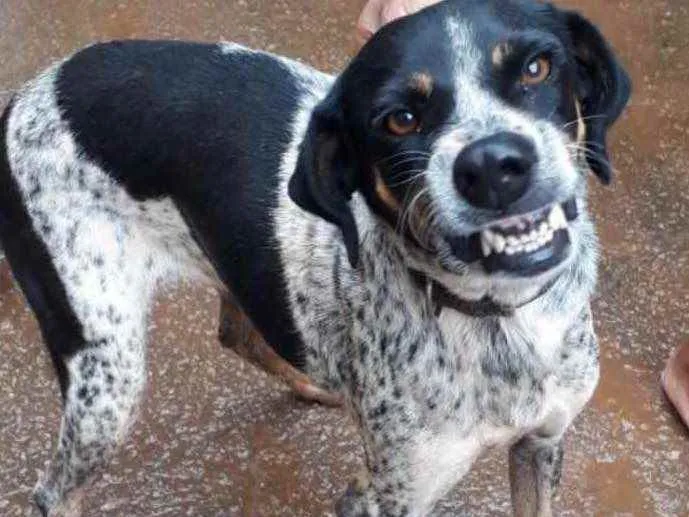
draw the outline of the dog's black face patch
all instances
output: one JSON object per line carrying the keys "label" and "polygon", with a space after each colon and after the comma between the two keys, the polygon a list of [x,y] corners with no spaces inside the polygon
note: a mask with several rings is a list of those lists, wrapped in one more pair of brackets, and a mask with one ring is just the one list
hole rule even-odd
{"label": "dog's black face patch", "polygon": [[[605,132],[624,106],[629,92],[628,80],[597,30],[580,16],[536,1],[459,0],[442,3],[384,27],[362,50],[338,81],[317,117],[331,121],[326,126],[339,133],[337,154],[340,172],[326,190],[332,199],[342,192],[345,200],[356,188],[362,191],[371,207],[417,246],[437,255],[449,270],[472,267],[475,272],[530,276],[550,271],[564,263],[578,243],[578,208],[585,196],[585,173],[589,167],[607,182],[610,169],[605,148]],[[339,224],[344,220],[345,204],[339,204]]]}

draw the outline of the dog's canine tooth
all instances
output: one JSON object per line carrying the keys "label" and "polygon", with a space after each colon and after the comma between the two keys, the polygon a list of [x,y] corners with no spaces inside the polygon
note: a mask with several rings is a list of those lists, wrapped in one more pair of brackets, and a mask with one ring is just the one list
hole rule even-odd
{"label": "dog's canine tooth", "polygon": [[563,229],[567,227],[567,220],[561,205],[558,204],[553,207],[548,217],[549,224],[553,230]]}

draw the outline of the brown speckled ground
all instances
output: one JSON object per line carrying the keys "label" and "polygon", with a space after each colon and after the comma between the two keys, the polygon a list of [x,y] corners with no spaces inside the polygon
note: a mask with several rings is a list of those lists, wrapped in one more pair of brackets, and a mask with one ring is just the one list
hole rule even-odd
{"label": "brown speckled ground", "polygon": [[[658,377],[666,357],[682,336],[689,335],[689,73],[689,6],[685,0],[568,0],[597,20],[623,55],[636,83],[632,105],[614,133],[613,148],[619,175],[612,189],[594,188],[594,203],[604,248],[600,293],[595,305],[603,355],[603,380],[594,400],[569,434],[565,473],[557,507],[560,515],[689,515],[689,437],[669,409],[658,388]],[[217,345],[215,338],[218,299],[212,292],[184,289],[161,300],[152,324],[150,386],[140,423],[117,462],[86,496],[85,508],[87,516],[311,516],[328,514],[332,500],[360,465],[359,444],[347,417],[339,411],[307,406],[278,390],[275,383]],[[91,40],[121,37],[169,37],[208,40],[228,39],[302,58],[328,71],[337,70],[356,47],[353,26],[362,1],[286,0],[191,1],[0,0],[0,105],[7,101],[10,90],[56,58]],[[33,515],[27,500],[37,472],[48,458],[58,426],[59,408],[57,389],[33,319],[20,296],[4,279],[0,284],[0,516]],[[503,516],[509,511],[504,453],[494,453],[478,463],[471,476],[441,505],[441,515]]]}

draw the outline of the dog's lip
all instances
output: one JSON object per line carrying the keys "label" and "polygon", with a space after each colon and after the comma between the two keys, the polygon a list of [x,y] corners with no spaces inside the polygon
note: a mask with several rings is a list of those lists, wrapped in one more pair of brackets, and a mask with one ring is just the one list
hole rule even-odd
{"label": "dog's lip", "polygon": [[532,211],[516,215],[512,215],[489,222],[472,235],[479,234],[486,230],[494,230],[507,234],[520,232],[550,216],[554,210],[559,218],[558,206],[562,211],[566,222],[574,221],[579,215],[578,203],[577,198],[573,197],[562,203],[550,203]]}

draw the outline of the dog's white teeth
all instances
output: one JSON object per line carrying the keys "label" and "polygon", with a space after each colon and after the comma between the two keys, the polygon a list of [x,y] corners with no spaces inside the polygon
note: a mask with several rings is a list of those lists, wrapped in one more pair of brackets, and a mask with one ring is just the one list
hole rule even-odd
{"label": "dog's white teeth", "polygon": [[494,234],[494,238],[493,242],[494,248],[497,253],[502,253],[506,250],[507,244],[506,240],[503,236],[498,234]]}
{"label": "dog's white teeth", "polygon": [[566,229],[568,225],[566,217],[561,205],[556,204],[552,209],[548,217],[548,223],[551,229],[556,231],[560,229]]}
{"label": "dog's white teeth", "polygon": [[526,224],[515,224],[516,228],[524,230],[514,235],[503,235],[502,232],[488,229],[481,232],[481,243],[483,254],[486,258],[493,254],[505,254],[510,256],[522,253],[531,253],[545,246],[553,241],[555,233],[560,230],[568,230],[568,223],[564,210],[561,205],[555,205],[548,213],[544,221],[529,230]]}
{"label": "dog's white teeth", "polygon": [[489,257],[492,253],[493,248],[492,245],[491,232],[487,230],[481,233],[481,242],[482,250],[484,257]]}
{"label": "dog's white teeth", "polygon": [[504,235],[501,231],[487,229],[481,232],[481,246],[484,257],[488,257],[493,254],[504,254],[510,256],[523,253],[531,253],[543,247],[552,242],[557,231],[568,229],[568,222],[563,207],[559,205],[554,205],[547,214],[545,220],[536,225],[528,225],[522,220],[513,226],[521,232],[511,235]]}

